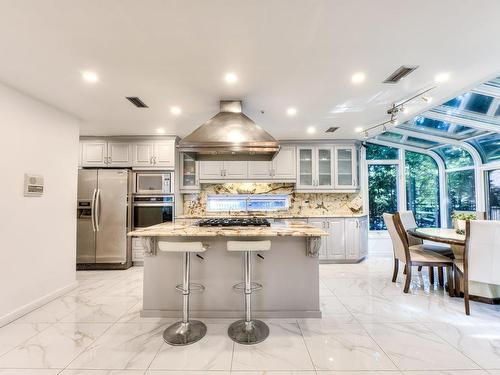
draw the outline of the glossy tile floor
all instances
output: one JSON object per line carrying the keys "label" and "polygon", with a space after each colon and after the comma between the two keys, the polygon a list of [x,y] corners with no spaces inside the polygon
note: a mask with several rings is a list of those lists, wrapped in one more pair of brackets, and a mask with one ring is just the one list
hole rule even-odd
{"label": "glossy tile floor", "polygon": [[207,320],[208,334],[202,341],[187,347],[172,347],[163,343],[161,333],[171,320],[140,318],[142,286],[142,268],[135,268],[125,271],[78,272],[79,286],[68,294],[0,329],[0,374],[47,375],[83,375],[126,374],[130,375],[221,374],[338,374],[349,375],[364,374],[461,374],[465,375],[500,374],[500,307],[472,303],[472,316],[465,317],[462,299],[451,299],[439,287],[429,285],[426,273],[418,274],[408,295],[402,293],[402,277],[395,283],[390,282],[392,259],[389,241],[383,238],[370,240],[370,256],[364,263],[353,265],[321,265],[321,296],[324,318],[304,320],[269,320],[271,332],[269,340],[254,346],[235,345],[226,335],[229,320]]}

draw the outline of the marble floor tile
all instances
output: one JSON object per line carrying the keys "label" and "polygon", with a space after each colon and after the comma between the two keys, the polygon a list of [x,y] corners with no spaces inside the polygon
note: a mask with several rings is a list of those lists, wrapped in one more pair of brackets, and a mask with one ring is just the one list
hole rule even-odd
{"label": "marble floor tile", "polygon": [[50,326],[50,324],[44,323],[14,323],[0,328],[0,356],[11,350],[17,346],[21,344]]}
{"label": "marble floor tile", "polygon": [[315,322],[308,321],[299,323],[309,352],[312,358],[316,370],[388,370],[397,369],[393,363],[359,323],[347,324],[337,324],[327,323],[323,321]]}
{"label": "marble floor tile", "polygon": [[164,343],[149,368],[152,370],[193,370],[202,371],[225,370],[227,371],[231,369],[231,363],[233,352],[233,342],[227,335],[227,324],[218,324],[206,323],[207,327],[207,333],[205,337],[193,344],[186,346],[172,346]]}
{"label": "marble floor tile", "polygon": [[352,278],[345,279],[341,278],[331,278],[324,280],[324,283],[328,289],[332,291],[337,297],[344,296],[357,296],[376,295],[380,295],[380,291],[381,287],[380,284],[376,278],[361,277],[356,279]]}
{"label": "marble floor tile", "polygon": [[470,358],[482,368],[491,369],[500,369],[500,321],[496,324],[486,326],[474,325],[470,324],[464,325],[441,323],[427,323],[425,326]]}
{"label": "marble floor tile", "polygon": [[349,314],[349,312],[337,296],[325,296],[320,298],[320,308],[323,316],[328,316],[334,314]]}
{"label": "marble floor tile", "polygon": [[347,309],[358,321],[363,322],[415,322],[423,319],[423,315],[418,313],[404,305],[396,304],[393,297],[372,295],[370,296],[356,296],[352,297],[344,296],[338,298]]}
{"label": "marble floor tile", "polygon": [[467,357],[427,328],[421,324],[409,323],[380,323],[376,324],[363,324],[369,334],[401,370],[444,370],[467,369],[478,369],[477,365]]}
{"label": "marble floor tile", "polygon": [[111,323],[116,321],[129,311],[132,307],[138,303],[138,298],[132,297],[110,297],[103,296],[99,297],[95,297],[89,300],[79,302],[75,310],[74,310],[62,318],[61,321],[66,322],[109,322]]}
{"label": "marble floor tile", "polygon": [[443,371],[407,371],[403,372],[403,375],[488,375],[488,372],[484,370],[445,370]]}
{"label": "marble floor tile", "polygon": [[83,351],[88,346],[110,326],[106,324],[68,323],[56,323],[31,338],[0,357],[0,368],[63,368],[67,366],[73,358]]}
{"label": "marble floor tile", "polygon": [[249,370],[264,370],[275,371],[298,370],[314,370],[313,365],[298,324],[285,324],[271,323],[267,322],[270,329],[270,335],[265,341],[255,345],[247,345],[235,344],[232,367],[232,371]]}
{"label": "marble floor tile", "polygon": [[54,323],[60,321],[65,316],[76,309],[79,304],[87,302],[87,298],[76,296],[64,296],[56,299],[37,309],[32,312],[25,315],[18,319],[16,322],[43,323]]}
{"label": "marble floor tile", "polygon": [[149,323],[116,323],[72,362],[69,366],[70,369],[147,369],[161,346],[163,342],[161,335],[165,327],[164,325]]}
{"label": "marble floor tile", "polygon": [[142,301],[138,302],[124,314],[122,315],[118,321],[118,323],[160,323],[165,324],[173,322],[178,319],[172,318],[158,318],[142,317],[140,316],[142,309]]}
{"label": "marble floor tile", "polygon": [[264,370],[266,371],[231,371],[231,375],[316,375],[316,371],[311,370],[309,371],[270,371]]}

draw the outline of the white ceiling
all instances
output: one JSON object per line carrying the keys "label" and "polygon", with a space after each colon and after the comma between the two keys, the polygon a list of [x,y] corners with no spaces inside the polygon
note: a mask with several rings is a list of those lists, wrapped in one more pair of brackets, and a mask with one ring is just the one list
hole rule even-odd
{"label": "white ceiling", "polygon": [[[412,1],[390,0],[341,1],[327,0],[74,0],[0,0],[0,80],[82,119],[81,131],[82,135],[154,134],[160,126],[169,134],[184,136],[217,112],[219,99],[243,99],[245,113],[279,139],[327,138],[323,131],[330,126],[340,126],[340,130],[330,137],[341,138],[361,137],[353,128],[360,126],[365,127],[387,120],[386,110],[391,103],[408,97],[420,90],[432,86],[436,73],[449,72],[452,78],[431,92],[434,105],[499,73],[500,0],[428,0]],[[388,75],[402,64],[421,65],[416,71],[397,85],[381,84]],[[82,70],[93,70],[99,75],[100,81],[94,85],[81,81]],[[137,109],[125,100],[124,96],[139,96],[149,105],[150,109]],[[239,81],[229,87],[222,78],[228,70],[237,73]],[[358,86],[351,83],[351,75],[359,71],[366,73],[366,81]],[[425,102],[416,100],[411,107],[412,114],[426,110]],[[178,117],[169,113],[172,105],[179,105],[184,112]],[[298,113],[293,119],[286,115],[286,108],[296,106]],[[310,136],[305,129],[313,124],[319,132]],[[351,112],[335,113],[344,106],[350,107]]]}

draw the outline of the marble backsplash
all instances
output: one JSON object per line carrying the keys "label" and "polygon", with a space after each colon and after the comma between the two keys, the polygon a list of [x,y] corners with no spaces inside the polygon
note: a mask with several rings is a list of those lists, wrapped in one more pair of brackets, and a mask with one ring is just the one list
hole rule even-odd
{"label": "marble backsplash", "polygon": [[202,184],[201,191],[198,193],[183,195],[183,203],[184,215],[202,216],[208,214],[206,210],[207,194],[289,194],[289,210],[285,213],[295,215],[326,215],[330,214],[341,215],[347,215],[360,214],[363,210],[361,193],[296,193],[294,189],[294,184],[280,183],[227,183],[223,184]]}

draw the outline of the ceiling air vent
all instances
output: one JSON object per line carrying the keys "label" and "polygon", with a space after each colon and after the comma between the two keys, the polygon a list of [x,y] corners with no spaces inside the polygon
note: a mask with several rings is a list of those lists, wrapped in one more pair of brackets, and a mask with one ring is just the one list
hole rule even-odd
{"label": "ceiling air vent", "polygon": [[382,82],[384,83],[395,84],[418,68],[418,66],[407,66],[403,65],[395,71],[388,77]]}
{"label": "ceiling air vent", "polygon": [[134,105],[139,108],[148,108],[148,106],[138,97],[126,97],[127,101],[128,100]]}
{"label": "ceiling air vent", "polygon": [[324,132],[328,133],[332,133],[339,129],[339,127],[330,127]]}

